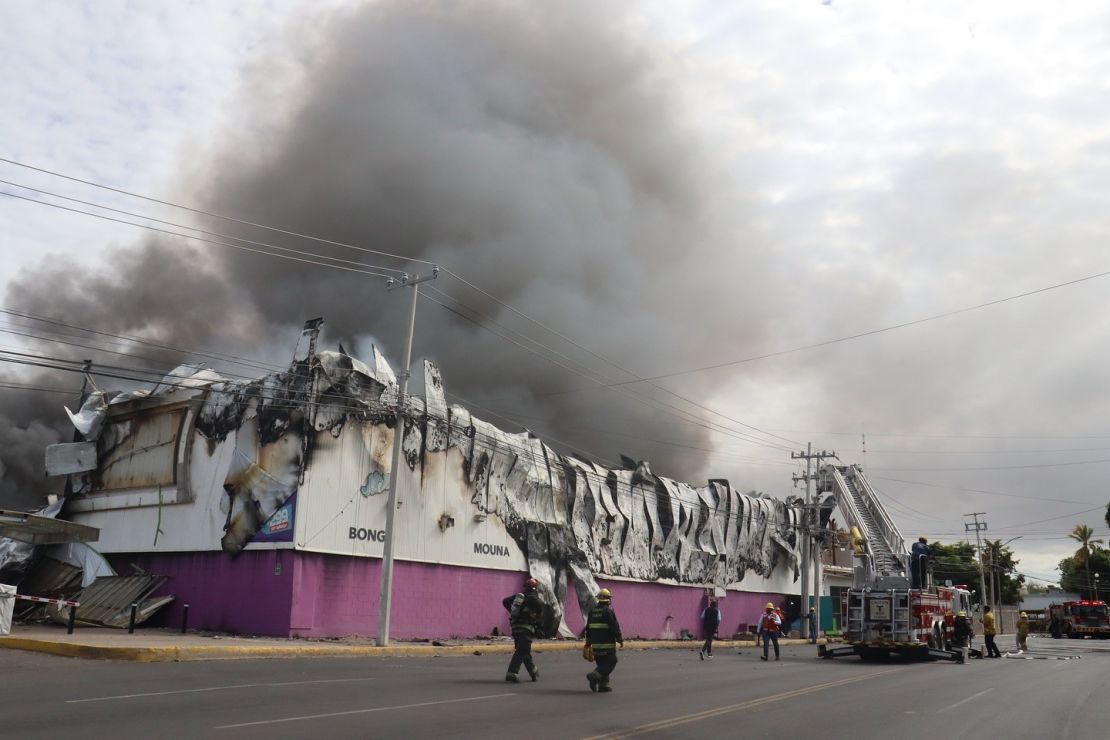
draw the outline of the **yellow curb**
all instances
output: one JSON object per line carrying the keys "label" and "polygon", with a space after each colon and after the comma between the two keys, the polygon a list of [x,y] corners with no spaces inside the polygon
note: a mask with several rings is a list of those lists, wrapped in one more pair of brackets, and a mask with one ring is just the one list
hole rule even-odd
{"label": "yellow curb", "polygon": [[[163,662],[226,659],[320,657],[422,657],[483,654],[509,654],[515,650],[512,644],[474,644],[440,646],[422,645],[401,645],[386,647],[367,645],[310,645],[264,646],[235,645],[140,647],[103,646],[4,636],[0,641],[0,647],[77,658],[139,662]],[[700,641],[637,641],[629,643],[625,650],[652,649],[696,649]],[[534,653],[580,651],[583,643],[574,641],[536,642]],[[753,641],[715,641],[718,648],[757,648]],[[779,640],[781,645],[806,645],[809,641],[798,639]]]}

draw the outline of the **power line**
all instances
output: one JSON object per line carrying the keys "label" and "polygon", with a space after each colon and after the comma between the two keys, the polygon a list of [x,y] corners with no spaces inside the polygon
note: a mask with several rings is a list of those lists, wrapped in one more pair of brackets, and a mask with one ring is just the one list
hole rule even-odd
{"label": "power line", "polygon": [[399,255],[341,242],[326,239],[266,225],[162,200],[53,171],[19,162],[11,159],[0,157],[0,161],[9,164],[112,192],[222,220],[263,229],[273,232],[356,250],[381,256],[430,265],[435,264],[426,260]]}
{"label": "power line", "polygon": [[[426,294],[422,294],[422,297],[441,306],[452,313],[495,335],[507,340],[521,348],[546,360],[572,373],[604,386],[604,382],[591,377],[577,369],[571,367],[545,356],[507,336],[500,334],[489,327],[460,311]],[[761,446],[775,449],[786,450],[782,446],[761,440],[745,433],[730,429],[715,423],[702,420],[703,424],[708,424],[718,428],[712,430]],[[664,407],[692,418],[696,418],[692,413],[671,404],[627,391],[637,400]],[[538,394],[542,396],[548,394]]]}
{"label": "power line", "polygon": [[[434,264],[426,260],[411,258],[269,226],[142,195],[1,157],[0,161],[53,176],[156,203],[228,221],[336,246],[424,264]],[[716,411],[705,405],[658,385],[594,351],[514,307],[451,270],[444,268],[443,272],[529,322],[626,374],[631,375],[638,382],[648,382],[654,387],[698,408],[765,435],[793,444],[801,443],[748,424]],[[192,230],[211,235],[234,239],[275,249],[284,249],[276,246],[178,224],[77,199],[5,180],[0,181],[6,184],[82,204]],[[301,253],[342,262],[352,262],[314,253]],[[30,199],[25,199],[48,205],[53,205]]]}
{"label": "power line", "polygon": [[752,356],[745,358],[656,375],[636,380],[623,381],[619,384],[631,384],[673,377],[733,366],[823,347],[892,331],[978,310],[1097,279],[1110,276],[1109,270],[981,303],[888,326],[860,332],[793,348]]}
{"label": "power line", "polygon": [[981,489],[970,488],[903,479],[878,476],[874,476],[874,480],[880,480],[934,488],[939,488],[961,492],[1040,501],[1046,501],[1064,503],[1084,504],[1089,502],[1061,499],[1052,497],[1025,495]]}
{"label": "power line", "polygon": [[[287,248],[274,246],[273,248],[290,254],[280,254],[242,245],[197,236],[130,221],[24,196],[0,190],[0,195],[36,204],[148,230],[163,234],[263,255],[309,264],[373,276],[389,278],[388,274],[368,269],[347,266],[337,263],[353,261]],[[294,256],[295,254],[316,256],[317,260]],[[336,264],[322,262],[318,259],[333,260]],[[365,267],[377,267],[372,264]]]}

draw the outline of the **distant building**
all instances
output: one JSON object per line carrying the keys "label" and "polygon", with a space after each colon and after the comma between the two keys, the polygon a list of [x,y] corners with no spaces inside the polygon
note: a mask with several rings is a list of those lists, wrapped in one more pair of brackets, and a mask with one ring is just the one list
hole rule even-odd
{"label": "distant building", "polygon": [[1049,604],[1060,603],[1066,601],[1074,601],[1083,600],[1079,593],[1066,592],[1056,587],[1049,587],[1046,593],[1040,594],[1022,594],[1020,601],[1020,609],[1026,611],[1042,611],[1048,608]]}

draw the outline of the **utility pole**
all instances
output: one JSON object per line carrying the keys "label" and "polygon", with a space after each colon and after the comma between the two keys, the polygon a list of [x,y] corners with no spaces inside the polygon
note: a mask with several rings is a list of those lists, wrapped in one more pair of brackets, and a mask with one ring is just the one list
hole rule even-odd
{"label": "utility pole", "polygon": [[403,369],[398,378],[397,408],[393,439],[392,462],[388,492],[384,544],[380,580],[379,612],[376,644],[381,647],[388,646],[389,637],[394,550],[394,528],[395,514],[398,507],[397,496],[398,481],[401,471],[404,434],[404,410],[410,373],[411,357],[419,284],[436,279],[439,269],[437,264],[430,275],[424,276],[403,274],[399,280],[387,279],[387,289],[412,288],[412,297],[408,319],[408,326],[403,359]]}
{"label": "utility pole", "polygon": [[802,539],[801,606],[801,625],[805,630],[805,620],[809,613],[811,592],[810,588],[809,569],[812,560],[814,567],[813,597],[814,619],[820,625],[821,564],[820,559],[820,547],[814,547],[813,539],[818,521],[816,515],[816,506],[812,494],[812,482],[817,476],[812,467],[813,460],[821,461],[826,458],[836,458],[836,452],[824,450],[814,453],[812,443],[808,442],[806,452],[791,452],[791,459],[806,459],[806,471],[804,475],[794,475],[793,480],[795,484],[804,479],[806,486],[805,502],[799,535]]}
{"label": "utility pole", "polygon": [[976,548],[978,556],[981,589],[980,600],[981,605],[989,604],[991,602],[987,600],[987,591],[983,565],[983,554],[981,545],[980,532],[987,530],[987,523],[979,521],[978,516],[985,516],[985,512],[976,512],[962,515],[966,517],[973,517],[974,521],[970,523],[965,522],[965,532],[969,531],[973,529],[976,533]]}

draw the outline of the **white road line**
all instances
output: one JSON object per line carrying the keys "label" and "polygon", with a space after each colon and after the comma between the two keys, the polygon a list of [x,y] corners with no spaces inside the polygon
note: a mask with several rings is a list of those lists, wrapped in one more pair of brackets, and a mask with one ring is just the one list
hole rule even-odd
{"label": "white road line", "polygon": [[314,680],[289,682],[255,683],[200,688],[143,693],[102,697],[68,700],[64,703],[84,703],[158,696],[219,691],[261,687],[271,687],[351,682],[372,681],[377,679],[372,677],[359,678]]}
{"label": "white road line", "polygon": [[943,713],[951,710],[963,705],[994,690],[992,687],[983,691],[977,693],[938,711],[938,713]]}
{"label": "white road line", "polygon": [[516,695],[511,692],[491,695],[399,705],[312,715],[300,716],[219,726],[214,729],[228,729],[281,723],[370,713],[413,708],[500,698]]}

